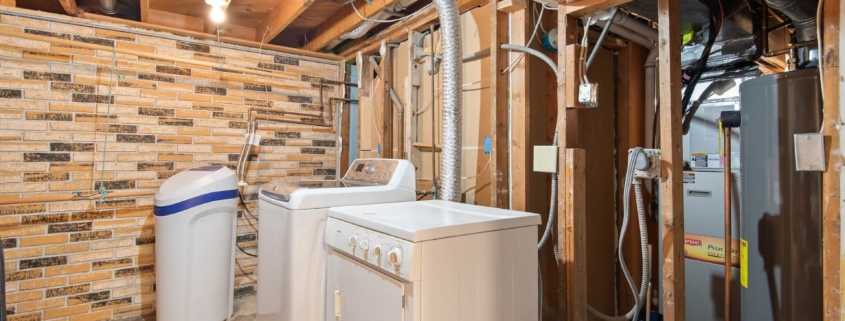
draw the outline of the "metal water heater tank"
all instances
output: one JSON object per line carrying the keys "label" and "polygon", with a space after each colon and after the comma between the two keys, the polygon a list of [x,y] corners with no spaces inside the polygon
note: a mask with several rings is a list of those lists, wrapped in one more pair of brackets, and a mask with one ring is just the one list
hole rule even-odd
{"label": "metal water heater tank", "polygon": [[741,200],[741,257],[741,296],[743,321],[772,320],[822,320],[822,172],[796,171],[794,134],[819,133],[821,126],[821,97],[818,71],[812,68],[770,75],[744,82],[740,87],[742,117],[741,128],[742,187]]}
{"label": "metal water heater tank", "polygon": [[224,321],[233,314],[233,293],[238,189],[235,172],[223,166],[205,166],[184,171],[173,176],[164,183],[155,196],[155,223],[156,289],[157,321]]}

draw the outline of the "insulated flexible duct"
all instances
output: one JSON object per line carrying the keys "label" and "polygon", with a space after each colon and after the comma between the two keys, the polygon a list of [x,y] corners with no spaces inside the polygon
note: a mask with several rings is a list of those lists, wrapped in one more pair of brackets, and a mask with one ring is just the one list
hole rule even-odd
{"label": "insulated flexible duct", "polygon": [[100,8],[103,12],[104,13],[111,15],[116,14],[118,10],[117,1],[118,0],[99,0],[99,4]]}
{"label": "insulated flexible duct", "polygon": [[765,0],[769,7],[782,13],[788,17],[793,23],[795,30],[796,38],[798,42],[816,40],[817,36],[816,31],[816,13],[819,0]]}
{"label": "insulated flexible duct", "polygon": [[441,39],[443,51],[442,56],[442,89],[441,93],[443,118],[442,123],[441,179],[440,193],[441,199],[456,202],[461,200],[460,183],[460,174],[462,139],[461,118],[462,98],[462,66],[461,29],[457,5],[454,0],[434,0],[435,7],[439,14],[441,26]]}

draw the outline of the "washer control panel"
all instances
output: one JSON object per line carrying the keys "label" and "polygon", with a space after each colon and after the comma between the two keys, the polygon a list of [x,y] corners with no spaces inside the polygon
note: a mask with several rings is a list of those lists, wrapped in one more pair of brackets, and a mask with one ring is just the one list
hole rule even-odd
{"label": "washer control panel", "polygon": [[371,182],[381,184],[385,184],[389,183],[397,169],[400,160],[388,159],[356,159],[353,163],[343,178],[343,180],[349,180]]}
{"label": "washer control panel", "polygon": [[337,251],[365,262],[387,273],[411,281],[411,270],[413,254],[416,248],[414,243],[393,237],[343,221],[333,218],[328,218],[325,236],[325,241],[327,245]]}

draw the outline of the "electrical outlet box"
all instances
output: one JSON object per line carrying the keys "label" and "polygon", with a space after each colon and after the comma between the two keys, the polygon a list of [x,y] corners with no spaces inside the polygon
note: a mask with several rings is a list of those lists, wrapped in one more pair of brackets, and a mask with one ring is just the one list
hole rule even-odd
{"label": "electrical outlet box", "polygon": [[586,84],[581,84],[579,87],[579,94],[578,96],[579,102],[583,104],[589,108],[598,107],[598,83],[588,83]]}
{"label": "electrical outlet box", "polygon": [[[634,169],[634,177],[644,179],[653,179],[659,177],[661,173],[661,165],[662,161],[661,152],[659,149],[642,149],[645,156],[644,162],[636,162],[638,168]],[[628,153],[630,158],[633,149],[630,149]]]}
{"label": "electrical outlet box", "polygon": [[558,146],[534,146],[534,151],[533,170],[536,172],[557,173]]}

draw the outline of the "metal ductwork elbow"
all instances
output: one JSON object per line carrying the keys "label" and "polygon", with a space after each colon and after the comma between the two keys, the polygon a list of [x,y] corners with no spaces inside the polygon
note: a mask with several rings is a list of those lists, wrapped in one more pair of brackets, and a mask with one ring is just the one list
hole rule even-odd
{"label": "metal ductwork elbow", "polygon": [[101,9],[103,13],[111,15],[116,14],[118,11],[117,0],[99,0],[100,9]]}
{"label": "metal ductwork elbow", "polygon": [[782,13],[791,20],[795,29],[797,41],[802,42],[816,40],[816,10],[820,0],[765,0],[769,7]]}
{"label": "metal ductwork elbow", "polygon": [[462,141],[462,53],[460,16],[456,1],[452,0],[433,0],[440,17],[441,28],[442,56],[442,88],[441,92],[442,106],[442,139],[441,162],[441,184],[440,191],[441,199],[456,202],[461,201],[460,180]]}

